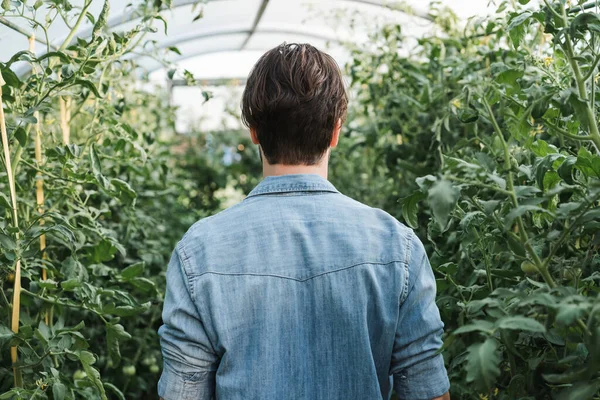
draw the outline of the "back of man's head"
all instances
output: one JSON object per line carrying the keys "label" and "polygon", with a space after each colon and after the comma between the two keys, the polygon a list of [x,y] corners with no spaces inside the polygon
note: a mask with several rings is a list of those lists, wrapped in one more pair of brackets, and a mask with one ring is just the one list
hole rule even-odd
{"label": "back of man's head", "polygon": [[269,164],[299,165],[313,165],[318,163],[329,148],[334,130],[338,124],[344,121],[347,109],[347,98],[340,69],[332,57],[308,44],[288,44],[284,43],[264,54],[255,65],[249,76],[242,100],[242,116],[246,125],[255,132],[263,153]]}

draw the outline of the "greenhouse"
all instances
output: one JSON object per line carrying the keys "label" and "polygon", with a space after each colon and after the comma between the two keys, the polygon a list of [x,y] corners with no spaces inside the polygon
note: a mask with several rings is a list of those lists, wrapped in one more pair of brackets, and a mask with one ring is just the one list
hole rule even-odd
{"label": "greenhouse", "polygon": [[199,0],[1,0],[0,11],[0,399],[331,399],[600,400],[600,131],[599,126],[600,2],[593,0]]}

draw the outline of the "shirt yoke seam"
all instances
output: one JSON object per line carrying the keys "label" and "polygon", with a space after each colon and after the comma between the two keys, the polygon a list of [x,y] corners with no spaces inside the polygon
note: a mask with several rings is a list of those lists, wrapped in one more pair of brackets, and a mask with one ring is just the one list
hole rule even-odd
{"label": "shirt yoke seam", "polygon": [[346,267],[340,268],[334,270],[328,271],[314,275],[307,278],[301,279],[281,275],[273,274],[249,273],[229,273],[214,271],[207,271],[197,274],[193,274],[195,278],[208,274],[226,276],[251,276],[270,277],[291,280],[299,282],[305,282],[316,278],[322,276],[346,270],[360,266],[369,264],[374,265],[387,265],[397,263],[405,264],[405,261],[401,260],[393,260],[388,262],[363,262],[351,265]]}

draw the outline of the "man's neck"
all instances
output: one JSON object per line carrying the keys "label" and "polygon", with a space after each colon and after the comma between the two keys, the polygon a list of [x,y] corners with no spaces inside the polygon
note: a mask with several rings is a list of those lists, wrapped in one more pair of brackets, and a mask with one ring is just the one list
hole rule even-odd
{"label": "man's neck", "polygon": [[328,174],[328,163],[324,162],[314,165],[291,165],[275,164],[271,165],[263,161],[263,177],[273,176],[277,176],[293,174],[316,174],[321,176],[327,180]]}

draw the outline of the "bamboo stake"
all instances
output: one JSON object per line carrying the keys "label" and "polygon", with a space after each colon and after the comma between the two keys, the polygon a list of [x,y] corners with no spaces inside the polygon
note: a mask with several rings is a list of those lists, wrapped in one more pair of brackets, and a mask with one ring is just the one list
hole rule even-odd
{"label": "bamboo stake", "polygon": [[[34,136],[35,150],[35,155],[37,166],[40,169],[42,162],[41,131],[41,123],[39,113],[39,111],[35,111],[34,114],[36,121]],[[36,200],[38,212],[43,215],[44,209],[44,202],[43,179],[42,173],[38,171],[36,174]],[[40,250],[42,253],[42,260],[46,260],[46,254],[45,250],[46,246],[46,237],[44,233],[40,237]],[[29,51],[35,54],[35,35],[32,34],[29,38]],[[47,271],[44,266],[42,269],[42,280],[47,280]],[[47,312],[44,313],[44,318],[46,325],[49,325],[49,316]],[[40,227],[45,224],[43,217],[40,221]],[[36,67],[33,65],[32,71],[36,72]]]}
{"label": "bamboo stake", "polygon": [[59,97],[60,111],[60,124],[62,132],[63,144],[68,145],[70,142],[70,125],[71,103],[71,99],[69,98],[66,99],[62,96]]}
{"label": "bamboo stake", "polygon": [[[5,84],[5,82],[0,74],[0,130],[4,154],[5,164],[8,179],[12,210],[12,220],[14,228],[18,228],[17,204],[14,177],[12,173],[9,144],[6,128],[5,117],[3,107],[2,88]],[[20,308],[21,278],[21,260],[17,259],[15,267],[15,275],[13,297],[11,326],[12,330],[15,334],[19,332]],[[13,364],[14,380],[14,385],[18,387],[22,386],[22,379],[21,370],[17,368],[16,364],[18,356],[17,347],[12,345],[11,350],[11,359]],[[19,237],[18,230],[15,234],[17,241]]]}

